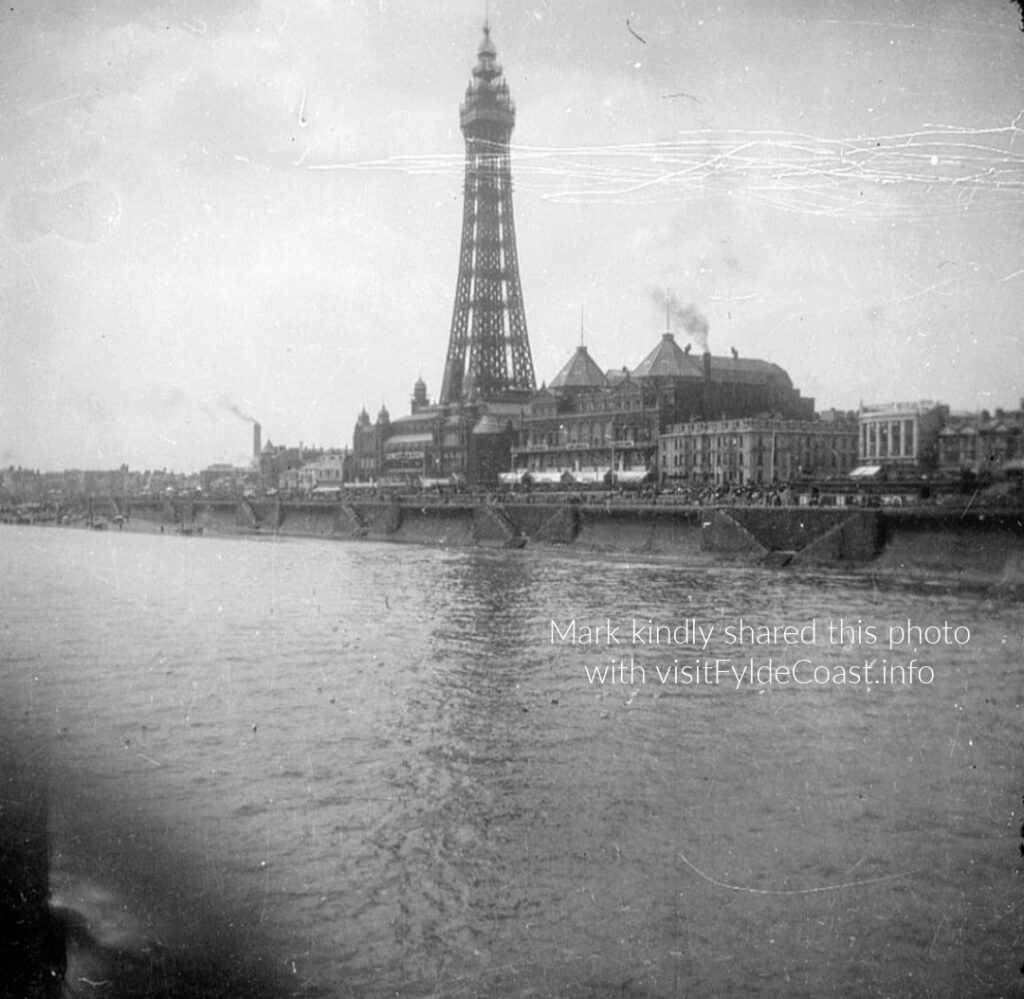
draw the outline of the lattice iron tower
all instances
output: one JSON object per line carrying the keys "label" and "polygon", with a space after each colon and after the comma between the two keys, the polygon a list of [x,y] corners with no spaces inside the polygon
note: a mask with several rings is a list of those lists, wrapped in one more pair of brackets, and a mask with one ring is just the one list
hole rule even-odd
{"label": "lattice iron tower", "polygon": [[476,62],[459,115],[466,146],[464,208],[459,269],[449,343],[440,399],[441,403],[525,399],[536,387],[520,284],[513,217],[509,141],[515,122],[515,109],[486,23]]}

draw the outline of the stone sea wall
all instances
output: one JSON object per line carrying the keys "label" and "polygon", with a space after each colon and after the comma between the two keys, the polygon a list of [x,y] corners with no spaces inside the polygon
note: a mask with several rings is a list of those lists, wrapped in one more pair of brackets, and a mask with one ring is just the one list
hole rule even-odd
{"label": "stone sea wall", "polygon": [[933,576],[986,580],[1011,588],[1024,587],[1024,510],[965,511],[936,508],[871,509],[726,507],[706,508],[590,503],[518,503],[385,501],[379,502],[254,501],[247,500],[139,500],[130,503],[129,524],[168,531],[250,533],[452,546],[538,547],[567,546],[580,550],[625,554],[680,555],[696,561],[731,561],[778,566],[830,566],[926,580]]}

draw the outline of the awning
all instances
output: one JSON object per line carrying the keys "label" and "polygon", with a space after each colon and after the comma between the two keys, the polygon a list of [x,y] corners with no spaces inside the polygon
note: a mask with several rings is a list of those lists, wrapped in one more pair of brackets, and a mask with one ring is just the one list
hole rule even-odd
{"label": "awning", "polygon": [[850,474],[849,478],[867,478],[875,476],[882,470],[882,466],[861,466],[853,470]]}
{"label": "awning", "polygon": [[549,470],[545,471],[536,471],[531,473],[534,482],[538,484],[558,484],[571,483],[573,479],[572,473],[564,470]]}
{"label": "awning", "polygon": [[576,482],[583,484],[603,484],[610,469],[585,469],[573,473],[573,477]]}
{"label": "awning", "polygon": [[336,494],[340,492],[342,487],[335,485],[317,485],[312,491],[313,495],[322,494]]}
{"label": "awning", "polygon": [[503,472],[498,475],[499,482],[503,485],[516,485],[522,483],[525,471],[519,471],[517,472]]}
{"label": "awning", "polygon": [[626,470],[615,472],[615,480],[620,483],[636,483],[644,481],[651,473],[647,470]]}

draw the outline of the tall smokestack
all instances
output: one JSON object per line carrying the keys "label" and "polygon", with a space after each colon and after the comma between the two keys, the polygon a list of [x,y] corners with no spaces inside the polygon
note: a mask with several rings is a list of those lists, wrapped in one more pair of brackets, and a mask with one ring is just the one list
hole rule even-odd
{"label": "tall smokestack", "polygon": [[262,448],[261,443],[261,427],[260,423],[254,421],[253,426],[253,458],[258,461],[260,457]]}
{"label": "tall smokestack", "polygon": [[703,375],[706,382],[711,382],[711,355],[710,351],[706,351],[703,355]]}

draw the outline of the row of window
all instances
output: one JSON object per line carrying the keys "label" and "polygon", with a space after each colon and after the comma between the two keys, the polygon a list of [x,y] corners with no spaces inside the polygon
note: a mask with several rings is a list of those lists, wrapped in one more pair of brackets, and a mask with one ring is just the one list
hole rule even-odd
{"label": "row of window", "polygon": [[[748,457],[745,461],[743,451],[719,452],[710,453],[703,451],[697,454],[691,452],[662,455],[662,467],[670,466],[675,469],[694,467],[741,467],[751,465],[759,469],[767,468],[771,463],[770,453],[757,453],[755,461]],[[810,468],[839,470],[852,467],[853,461],[847,456],[840,456],[833,452],[814,454],[810,452],[786,452],[775,454],[776,465],[797,461],[802,467]]]}
{"label": "row of window", "polygon": [[756,443],[734,437],[670,438],[665,440],[666,450],[690,453],[697,451],[706,452],[712,450],[739,450],[768,453],[774,447],[776,453],[805,451],[806,452],[819,451],[838,452],[851,455],[856,455],[856,440],[851,436],[827,439],[822,439],[816,435],[810,438],[778,437],[773,444],[769,438],[759,436]]}
{"label": "row of window", "polygon": [[951,440],[941,438],[939,443],[940,455],[943,460],[954,460],[958,458],[974,459],[980,456],[993,460],[1003,460],[1022,456],[1024,449],[1020,440],[1008,439],[990,439],[974,437],[968,437]]}
{"label": "row of window", "polygon": [[527,438],[527,447],[538,448],[538,447],[551,448],[578,445],[595,448],[608,448],[621,443],[633,444],[652,441],[653,436],[650,428],[645,427],[635,428],[620,428],[613,432],[610,428],[605,435],[598,431],[589,436],[584,433],[574,433],[572,427],[568,431],[558,430],[546,433],[530,433]]}

